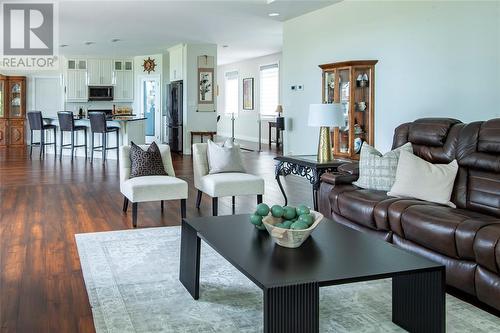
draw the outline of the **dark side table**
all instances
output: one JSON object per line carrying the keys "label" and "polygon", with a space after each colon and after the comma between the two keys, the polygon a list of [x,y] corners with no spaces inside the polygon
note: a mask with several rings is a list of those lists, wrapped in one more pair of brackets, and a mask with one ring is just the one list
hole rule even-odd
{"label": "dark side table", "polygon": [[314,210],[318,210],[318,200],[317,195],[319,188],[321,175],[326,172],[336,172],[338,167],[344,164],[353,162],[351,160],[345,159],[334,159],[330,161],[322,163],[317,161],[317,155],[293,155],[289,156],[281,156],[275,157],[276,162],[275,171],[275,178],[284,197],[286,206],[288,203],[288,199],[281,183],[280,176],[287,176],[291,174],[297,175],[306,178],[310,183],[312,185]]}

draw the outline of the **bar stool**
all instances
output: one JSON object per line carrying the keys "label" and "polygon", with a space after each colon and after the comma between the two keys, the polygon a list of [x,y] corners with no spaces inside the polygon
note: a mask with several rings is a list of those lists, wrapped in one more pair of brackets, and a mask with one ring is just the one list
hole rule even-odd
{"label": "bar stool", "polygon": [[[45,145],[54,145],[54,153],[56,156],[56,132],[57,126],[52,124],[44,124],[42,115],[42,111],[31,111],[27,113],[30,129],[30,159],[32,156],[32,149],[34,145],[40,146],[40,158],[42,157],[42,153],[45,153]],[[45,130],[54,130],[54,142],[50,143],[45,143]],[[33,142],[33,131],[40,130],[40,142]]]}
{"label": "bar stool", "polygon": [[[91,164],[93,161],[93,156],[94,150],[101,148],[102,154],[102,159],[104,164],[106,157],[106,150],[117,149],[117,157],[118,159],[119,136],[119,127],[113,126],[107,126],[106,117],[105,112],[90,112],[89,117],[90,121],[92,138],[91,139]],[[114,147],[107,147],[107,133],[111,132],[116,132],[117,145]],[[94,146],[94,134],[101,133],[102,135],[102,142],[101,146]]]}
{"label": "bar stool", "polygon": [[[81,125],[75,125],[74,120],[74,116],[73,112],[69,111],[62,111],[57,113],[58,115],[60,134],[60,160],[62,157],[62,149],[71,149],[71,157],[73,160],[74,152],[75,148],[85,147],[85,158],[87,158],[87,126]],[[75,145],[75,132],[79,131],[84,131],[85,139],[85,144],[81,145]],[[64,144],[64,132],[71,132],[71,143]]]}

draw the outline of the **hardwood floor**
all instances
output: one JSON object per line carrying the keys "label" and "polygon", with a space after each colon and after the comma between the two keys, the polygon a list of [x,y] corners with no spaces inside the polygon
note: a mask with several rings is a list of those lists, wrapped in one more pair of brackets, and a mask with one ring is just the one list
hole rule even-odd
{"label": "hardwood floor", "polygon": [[[92,314],[82,276],[74,235],[81,233],[131,229],[131,207],[126,215],[121,211],[123,199],[119,191],[118,164],[113,160],[108,160],[104,166],[98,160],[92,165],[81,156],[72,160],[66,156],[60,161],[49,154],[40,161],[35,149],[32,161],[24,149],[0,149],[0,332],[94,332]],[[271,204],[283,204],[283,198],[274,179],[274,150],[260,153],[244,152],[244,161],[249,171],[264,177],[266,184],[265,202]],[[160,202],[139,204],[138,224],[140,228],[178,225],[180,221],[179,202],[166,202],[164,214],[160,210]],[[196,191],[193,186],[192,165],[191,157],[173,155],[174,168],[178,177],[189,182],[188,217],[211,215],[211,200],[204,195],[200,211],[195,208]],[[296,177],[288,177],[284,185],[291,204],[306,203],[312,206],[312,193],[310,185],[304,180]],[[236,198],[236,213],[251,213],[255,207],[257,200],[253,197]],[[219,202],[219,215],[231,215],[231,198],[221,198]]]}

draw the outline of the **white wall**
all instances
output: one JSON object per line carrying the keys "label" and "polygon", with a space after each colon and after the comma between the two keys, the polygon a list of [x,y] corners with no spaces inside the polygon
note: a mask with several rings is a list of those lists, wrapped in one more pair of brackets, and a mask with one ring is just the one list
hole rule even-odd
{"label": "white wall", "polygon": [[[151,54],[149,55],[138,56],[134,57],[134,102],[132,105],[134,114],[141,114],[142,110],[142,80],[145,78],[152,77],[158,79],[160,84],[159,91],[159,95],[157,99],[159,105],[156,106],[155,121],[155,139],[159,141],[161,138],[161,125],[162,119],[161,115],[163,103],[164,80],[163,77],[164,68],[163,59],[163,54]],[[154,72],[145,72],[143,66],[144,60],[149,58],[148,57],[155,60],[156,67]]]}
{"label": "white wall", "polygon": [[[184,134],[184,154],[191,154],[190,137],[190,131],[216,131],[217,126],[216,119],[217,112],[197,112],[198,106],[198,56],[206,55],[214,57],[214,63],[217,63],[217,44],[187,44],[186,49],[184,63],[184,83],[183,87],[184,99],[184,126],[183,130]],[[217,82],[217,74],[214,69],[214,82]],[[217,110],[217,99],[214,99],[214,109]]]}
{"label": "white wall", "polygon": [[[382,150],[390,150],[394,128],[399,124],[422,117],[455,117],[465,122],[500,117],[498,98],[500,90],[500,2],[457,1],[443,2],[428,1],[374,2],[343,1],[339,3],[285,22],[284,27],[283,63],[284,102],[285,114],[292,119],[292,128],[285,132],[285,154],[314,154],[316,150],[318,130],[307,127],[307,112],[309,103],[321,103],[321,73],[318,64],[347,60],[366,59],[379,59],[375,72],[375,145]],[[289,87],[293,84],[304,84],[305,91],[292,92]]]}
{"label": "white wall", "polygon": [[[239,107],[238,116],[235,120],[235,138],[249,141],[258,142],[258,123],[260,108],[260,93],[260,66],[281,62],[281,53],[277,53],[262,57],[255,58],[236,63],[218,66],[218,83],[219,87],[218,106],[218,114],[222,116],[217,126],[218,135],[229,137],[231,136],[231,118],[225,115],[225,96],[224,81],[226,72],[238,71],[239,75]],[[254,110],[243,110],[243,101],[242,80],[245,78],[254,78]],[[262,120],[262,143],[268,142],[268,121]]]}

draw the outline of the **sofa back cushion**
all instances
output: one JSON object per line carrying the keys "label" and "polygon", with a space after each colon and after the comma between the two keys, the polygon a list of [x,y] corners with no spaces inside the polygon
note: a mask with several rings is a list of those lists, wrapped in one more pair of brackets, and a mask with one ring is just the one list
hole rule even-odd
{"label": "sofa back cushion", "polygon": [[457,160],[460,168],[458,173],[454,201],[458,207],[468,209],[495,216],[500,217],[500,119],[493,119],[485,122],[475,122],[465,125],[460,132],[459,137],[456,154]]}
{"label": "sofa back cushion", "polygon": [[448,118],[422,118],[410,123],[406,123],[401,125],[396,128],[393,141],[393,149],[401,146],[408,142],[412,143],[414,154],[427,161],[433,163],[448,164],[455,158],[455,151],[459,132],[463,125],[459,120]]}

